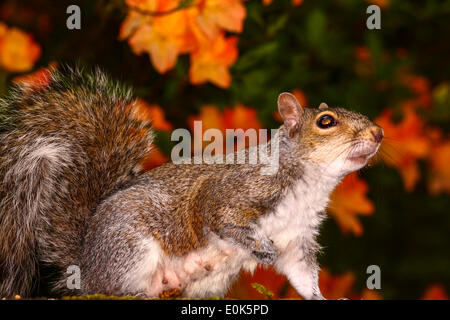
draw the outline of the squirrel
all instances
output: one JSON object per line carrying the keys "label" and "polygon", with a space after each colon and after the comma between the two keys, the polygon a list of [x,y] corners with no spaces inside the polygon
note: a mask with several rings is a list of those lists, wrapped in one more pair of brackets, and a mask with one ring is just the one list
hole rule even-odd
{"label": "squirrel", "polygon": [[[148,123],[136,121],[131,90],[116,83],[100,71],[88,72],[76,70],[52,70],[49,82],[39,89],[25,85],[15,87],[0,104],[0,296],[31,295],[37,287],[43,269],[50,268],[53,278],[48,281],[53,293],[63,295],[103,294],[154,297],[170,292],[187,297],[223,296],[241,270],[253,271],[258,263],[273,265],[278,272],[285,275],[298,293],[306,299],[324,299],[318,285],[318,266],[316,255],[320,247],[316,239],[331,192],[346,175],[363,167],[377,151],[383,138],[383,129],[362,115],[342,108],[330,108],[324,102],[317,108],[303,108],[291,93],[281,93],[278,98],[278,110],[283,122],[272,139],[256,147],[271,149],[276,140],[278,144],[279,168],[274,174],[261,175],[262,164],[176,164],[171,162],[143,173],[141,161],[151,149],[154,133]],[[73,265],[80,267],[80,289],[68,289],[66,269]]]}

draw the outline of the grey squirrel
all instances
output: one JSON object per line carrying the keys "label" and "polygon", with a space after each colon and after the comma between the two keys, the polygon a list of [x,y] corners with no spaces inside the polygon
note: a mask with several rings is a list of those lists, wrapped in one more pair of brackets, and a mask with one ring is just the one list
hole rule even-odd
{"label": "grey squirrel", "polygon": [[[146,123],[136,122],[131,106],[133,102],[131,91],[120,86],[99,71],[92,72],[70,71],[52,71],[49,83],[38,89],[28,86],[16,87],[0,104],[0,194],[0,296],[30,295],[39,279],[42,266],[52,268],[56,279],[49,284],[55,294],[75,295],[96,293],[157,297],[172,292],[187,297],[223,296],[242,268],[252,272],[258,263],[273,264],[278,271],[286,276],[300,295],[307,299],[324,299],[318,287],[317,236],[331,192],[344,176],[363,167],[377,151],[383,137],[383,130],[363,115],[340,108],[329,108],[324,102],[317,108],[303,108],[292,94],[282,92],[278,99],[278,109],[284,123],[276,133],[279,146],[279,167],[275,175],[260,174],[261,164],[167,164],[144,173],[139,165],[152,146],[153,132]],[[79,266],[81,273],[81,290],[68,290],[66,269],[72,265]],[[273,138],[264,147],[270,148]]]}

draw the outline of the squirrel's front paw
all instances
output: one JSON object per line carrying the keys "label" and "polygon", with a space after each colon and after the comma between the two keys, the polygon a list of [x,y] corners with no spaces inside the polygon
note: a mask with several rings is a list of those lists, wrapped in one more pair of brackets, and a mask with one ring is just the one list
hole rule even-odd
{"label": "squirrel's front paw", "polygon": [[272,264],[276,261],[277,253],[269,252],[253,251],[252,254],[261,262],[265,264]]}
{"label": "squirrel's front paw", "polygon": [[276,260],[278,256],[278,252],[275,246],[274,245],[272,240],[268,239],[264,239],[264,240],[260,242],[260,244],[257,249],[258,250],[253,250],[252,253],[259,261],[265,264],[273,264]]}

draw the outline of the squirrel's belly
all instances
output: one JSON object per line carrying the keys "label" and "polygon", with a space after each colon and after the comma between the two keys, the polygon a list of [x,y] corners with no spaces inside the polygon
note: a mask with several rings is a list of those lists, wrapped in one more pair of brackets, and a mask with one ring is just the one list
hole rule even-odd
{"label": "squirrel's belly", "polygon": [[208,246],[191,252],[182,257],[170,257],[163,254],[157,269],[153,272],[149,283],[147,295],[154,297],[165,291],[178,290],[184,297],[198,297],[223,296],[231,283],[238,275],[241,269],[245,269],[252,272],[258,263],[244,250],[234,245],[215,236],[211,236],[208,242]]}

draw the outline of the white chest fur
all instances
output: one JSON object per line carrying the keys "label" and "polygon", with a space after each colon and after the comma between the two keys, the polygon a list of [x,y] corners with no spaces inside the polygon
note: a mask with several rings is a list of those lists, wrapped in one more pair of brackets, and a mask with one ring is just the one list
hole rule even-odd
{"label": "white chest fur", "polygon": [[315,174],[305,175],[289,190],[273,212],[260,219],[260,225],[263,233],[273,241],[278,248],[282,251],[286,248],[293,239],[313,241],[318,231],[318,229],[323,219],[321,214],[325,209],[329,200],[329,195],[339,181],[337,178]]}

